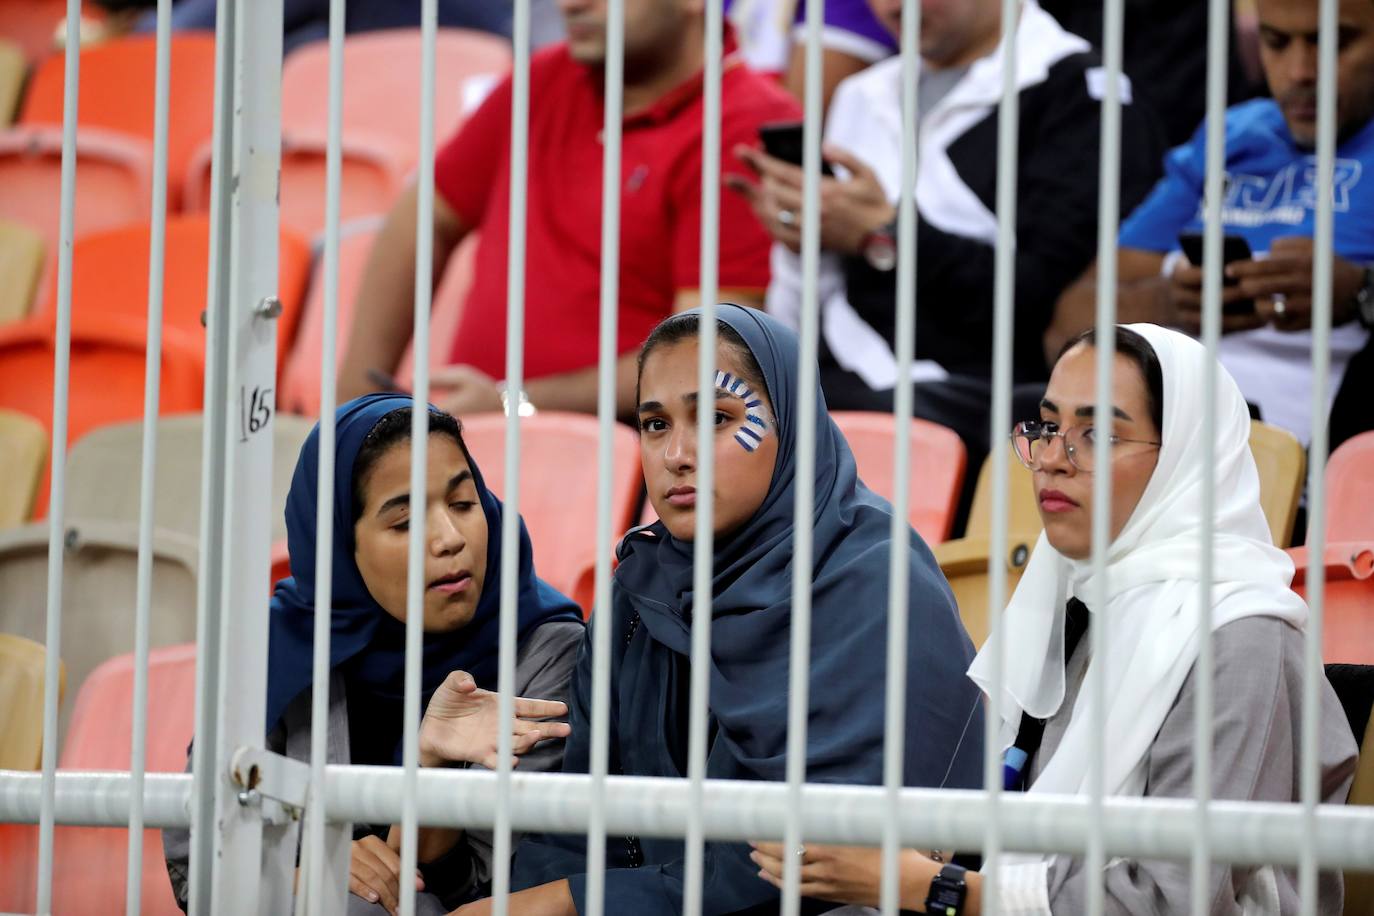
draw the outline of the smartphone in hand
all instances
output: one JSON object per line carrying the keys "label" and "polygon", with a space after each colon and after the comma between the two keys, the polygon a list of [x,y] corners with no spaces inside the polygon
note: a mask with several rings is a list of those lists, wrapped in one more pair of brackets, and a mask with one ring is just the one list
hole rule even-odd
{"label": "smartphone in hand", "polygon": [[[1247,240],[1241,236],[1227,234],[1223,239],[1222,263],[1228,265],[1237,261],[1251,260],[1253,255]],[[1202,233],[1180,233],[1178,240],[1181,248],[1191,264],[1195,266],[1202,266],[1204,258],[1204,242]],[[1255,313],[1255,304],[1252,298],[1223,304],[1223,315],[1249,315]],[[1235,285],[1236,281],[1223,277],[1223,283],[1228,286]]]}
{"label": "smartphone in hand", "polygon": [[[799,167],[803,165],[803,124],[799,122],[780,122],[762,125],[759,129],[759,135],[765,151],[771,156]],[[822,160],[821,171],[823,175],[833,177],[834,173],[829,163]]]}

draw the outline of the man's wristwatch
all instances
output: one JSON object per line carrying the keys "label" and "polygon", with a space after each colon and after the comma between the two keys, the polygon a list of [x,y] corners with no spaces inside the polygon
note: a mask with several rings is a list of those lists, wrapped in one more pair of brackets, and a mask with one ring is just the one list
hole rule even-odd
{"label": "man's wristwatch", "polygon": [[966,869],[952,863],[944,865],[938,875],[933,878],[925,903],[925,912],[934,916],[961,916],[967,894]]}
{"label": "man's wristwatch", "polygon": [[1374,330],[1374,265],[1367,265],[1364,270],[1362,285],[1355,295],[1356,316],[1361,324],[1366,328]]}
{"label": "man's wristwatch", "polygon": [[894,222],[867,233],[860,242],[860,253],[871,268],[880,272],[889,272],[896,266],[897,254]]}

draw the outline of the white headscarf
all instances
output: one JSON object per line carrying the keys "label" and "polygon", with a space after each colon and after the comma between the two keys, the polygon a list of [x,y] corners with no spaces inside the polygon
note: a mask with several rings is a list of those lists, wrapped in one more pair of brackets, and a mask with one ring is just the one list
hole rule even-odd
{"label": "white headscarf", "polygon": [[[1101,603],[1091,561],[1068,560],[1051,546],[1043,534],[995,634],[970,665],[969,677],[990,693],[994,640],[1007,639],[1001,710],[1001,749],[1014,742],[1023,712],[1044,720],[1059,712],[1065,696],[1064,626],[1066,598],[1077,597],[1093,612],[1092,627],[1106,626],[1107,649],[1089,665],[1104,664],[1106,716],[1104,785],[1107,795],[1141,795],[1145,786],[1145,757],[1198,655],[1198,643],[1203,478],[1203,388],[1208,359],[1204,346],[1186,335],[1147,323],[1127,326],[1145,338],[1157,354],[1163,374],[1163,427],[1157,465],[1127,524],[1108,549],[1106,602]],[[1217,365],[1215,523],[1211,629],[1248,616],[1274,616],[1303,628],[1308,607],[1290,588],[1295,567],[1286,553],[1274,546],[1260,506],[1258,473],[1249,446],[1250,421],[1245,401],[1230,374]],[[1084,795],[1092,747],[1093,690],[1080,690],[1062,740],[1029,792]]]}

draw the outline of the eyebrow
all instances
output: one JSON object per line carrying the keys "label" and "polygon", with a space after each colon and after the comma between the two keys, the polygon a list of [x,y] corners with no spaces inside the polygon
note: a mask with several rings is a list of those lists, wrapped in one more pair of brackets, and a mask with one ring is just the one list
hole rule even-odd
{"label": "eyebrow", "polygon": [[[639,404],[635,411],[640,414],[661,411],[665,408],[661,401],[646,401]],[[699,392],[693,391],[682,395],[681,400],[688,405],[695,404],[698,400]],[[716,389],[717,399],[725,397],[743,400],[739,396],[721,388]]]}
{"label": "eyebrow", "polygon": [[[1092,418],[1095,412],[1095,408],[1091,406],[1078,407],[1073,416],[1080,418]],[[1060,412],[1058,406],[1047,398],[1041,398],[1040,408],[1056,413]],[[1113,405],[1112,412],[1118,418],[1133,423],[1133,418],[1119,407]]]}
{"label": "eyebrow", "polygon": [[[377,511],[376,515],[381,516],[392,510],[409,504],[410,494],[406,492],[397,495],[383,502]],[[470,469],[465,469],[452,477],[447,483],[446,492],[451,491],[466,481],[474,479]]]}

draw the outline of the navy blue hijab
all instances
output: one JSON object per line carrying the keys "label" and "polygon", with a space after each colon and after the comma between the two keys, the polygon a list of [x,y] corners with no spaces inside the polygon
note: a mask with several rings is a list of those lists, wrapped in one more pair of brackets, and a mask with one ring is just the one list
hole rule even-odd
{"label": "navy blue hijab", "polygon": [[[355,561],[353,479],[355,461],[367,435],[385,415],[414,405],[410,397],[393,394],[370,394],[345,403],[337,411],[334,499],[330,668],[345,668],[351,689],[364,689],[375,702],[394,700],[399,720],[404,694],[404,624],[387,613],[370,595]],[[319,433],[318,423],[303,444],[287,499],[285,515],[293,576],[278,583],[271,601],[268,682],[266,720],[269,733],[278,724],[288,704],[311,685],[313,644]],[[480,687],[495,690],[498,670],[498,623],[502,504],[486,486],[479,469],[464,448],[489,531],[484,589],[470,624],[454,632],[424,635],[421,679],[422,709],[449,673],[457,668],[471,673]],[[582,620],[576,605],[535,575],[531,543],[522,519],[520,530],[518,629],[520,639],[545,622]]]}
{"label": "navy blue hijab", "polygon": [[[799,343],[793,331],[759,311],[721,304],[717,317],[740,335],[760,366],[776,416],[779,447],[768,493],[755,515],[736,532],[715,541],[709,710],[729,753],[743,770],[765,780],[784,780],[797,456]],[[862,485],[850,447],[831,418],[817,385],[811,660],[807,779],[814,782],[881,783],[882,764],[891,505]],[[978,689],[964,674],[974,654],[947,583],[927,546],[913,530],[909,558],[909,630],[904,772],[906,785],[970,787],[982,785],[982,720]],[[652,638],[686,661],[690,656],[694,545],[676,538],[659,522],[633,533],[622,542],[616,581]],[[667,717],[687,721],[686,698]]]}

